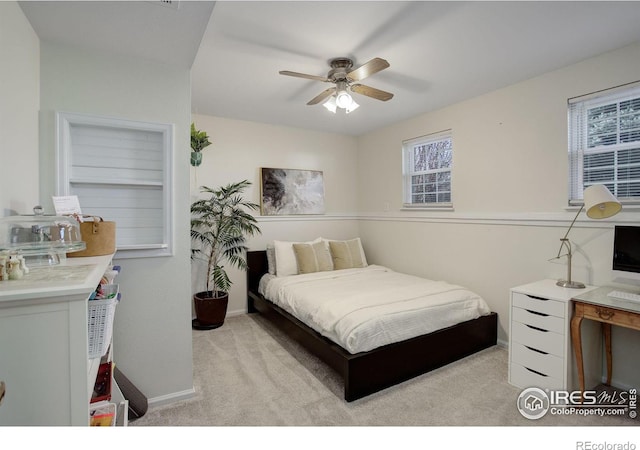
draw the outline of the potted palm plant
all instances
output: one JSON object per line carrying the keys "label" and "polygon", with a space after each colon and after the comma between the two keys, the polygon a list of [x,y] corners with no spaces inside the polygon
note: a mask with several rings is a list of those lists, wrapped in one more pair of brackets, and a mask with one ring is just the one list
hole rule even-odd
{"label": "potted palm plant", "polygon": [[202,155],[201,151],[208,146],[212,144],[209,139],[209,137],[206,132],[207,131],[197,130],[193,122],[191,125],[191,156],[190,161],[192,166],[200,166],[202,159]]}
{"label": "potted palm plant", "polygon": [[242,192],[252,184],[245,180],[214,189],[202,186],[202,192],[209,194],[208,198],[197,200],[191,204],[191,240],[195,244],[190,257],[203,261],[206,266],[206,290],[193,295],[196,317],[193,321],[193,327],[199,329],[216,329],[224,323],[228,302],[228,292],[232,283],[223,265],[226,261],[231,266],[243,270],[248,269],[245,257],[246,241],[249,236],[261,233],[256,220],[249,211],[258,209],[259,205],[243,199]]}

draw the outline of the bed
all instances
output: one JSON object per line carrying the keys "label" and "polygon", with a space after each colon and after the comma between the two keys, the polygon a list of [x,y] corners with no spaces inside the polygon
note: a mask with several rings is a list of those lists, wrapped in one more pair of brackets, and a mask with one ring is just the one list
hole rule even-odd
{"label": "bed", "polygon": [[[281,330],[338,372],[344,381],[344,399],[349,402],[359,399],[465,357],[496,344],[497,336],[497,314],[487,310],[477,317],[421,334],[405,338],[394,337],[389,343],[383,339],[370,343],[370,337],[364,332],[364,338],[341,340],[340,333],[327,331],[319,324],[329,321],[329,326],[338,322],[331,320],[331,315],[313,319],[313,314],[302,312],[291,307],[280,298],[274,300],[268,297],[281,289],[267,289],[265,283],[270,276],[285,284],[296,287],[309,285],[303,291],[316,292],[323,281],[318,280],[327,277],[322,274],[306,274],[295,277],[273,277],[270,273],[266,250],[247,252],[247,264],[248,313],[259,313]],[[367,266],[366,270],[353,272],[362,277],[377,276],[372,273],[384,273],[386,268],[379,266]],[[335,271],[352,283],[350,269]],[[362,295],[371,297],[373,301],[379,301],[379,291]],[[410,328],[414,334],[421,332],[413,327],[404,323],[401,328]],[[364,279],[357,279],[356,283],[368,285],[372,282],[361,283]],[[318,319],[319,325],[312,321]],[[353,333],[344,334],[352,337]]]}

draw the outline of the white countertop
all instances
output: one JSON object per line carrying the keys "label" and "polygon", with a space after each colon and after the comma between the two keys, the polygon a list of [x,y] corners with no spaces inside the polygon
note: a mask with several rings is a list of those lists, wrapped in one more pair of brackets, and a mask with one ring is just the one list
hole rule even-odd
{"label": "white countertop", "polygon": [[79,294],[88,295],[96,288],[105,272],[111,264],[113,255],[104,255],[106,256],[65,258],[58,265],[34,267],[29,267],[29,273],[19,280],[0,281],[0,308],[3,304],[14,303],[19,300],[32,299],[41,299]]}

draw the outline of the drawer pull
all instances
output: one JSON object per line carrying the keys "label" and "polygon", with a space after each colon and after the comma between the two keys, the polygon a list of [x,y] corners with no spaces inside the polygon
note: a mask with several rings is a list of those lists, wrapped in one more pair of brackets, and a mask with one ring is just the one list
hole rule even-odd
{"label": "drawer pull", "polygon": [[531,325],[525,324],[528,327],[537,331],[543,332],[547,332],[549,331],[538,327],[536,327]]}
{"label": "drawer pull", "polygon": [[596,311],[599,317],[605,320],[609,320],[614,316],[615,312],[611,310],[597,307]]}
{"label": "drawer pull", "polygon": [[528,297],[537,300],[546,301],[550,300],[549,299],[536,296],[525,294]]}
{"label": "drawer pull", "polygon": [[527,367],[523,367],[527,370],[531,372],[540,376],[547,377],[549,376],[547,375],[542,373],[535,370],[531,369]]}
{"label": "drawer pull", "polygon": [[525,345],[526,348],[532,351],[533,351],[537,352],[541,354],[547,355],[550,353],[542,351],[532,347],[528,346]]}
{"label": "drawer pull", "polygon": [[545,317],[549,317],[549,314],[542,313],[540,312],[534,311],[527,309],[526,310],[526,311],[532,314],[541,316]]}

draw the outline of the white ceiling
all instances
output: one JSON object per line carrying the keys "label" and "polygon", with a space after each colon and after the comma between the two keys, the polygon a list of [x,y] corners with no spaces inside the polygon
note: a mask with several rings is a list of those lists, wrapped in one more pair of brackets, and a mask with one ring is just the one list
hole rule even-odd
{"label": "white ceiling", "polygon": [[214,2],[182,2],[153,0],[149,1],[32,1],[28,0],[19,2],[22,9],[40,39],[79,48],[92,49],[126,55],[184,67],[191,67],[197,52],[210,17]]}
{"label": "white ceiling", "polygon": [[[41,39],[121,53],[187,67],[192,64],[192,111],[197,113],[339,133],[356,135],[505,86],[518,82],[640,40],[640,2],[552,1],[524,2],[382,1],[241,1],[191,2],[182,0],[176,9],[161,5],[162,1],[88,2],[20,2],[24,12]],[[357,67],[374,57],[386,59],[391,67],[364,80],[363,84],[394,93],[394,99],[384,102],[353,94],[362,107],[348,115],[341,111],[334,115],[320,105],[306,106],[307,102],[330,85],[317,81],[283,76],[278,73],[282,69],[326,77],[329,59],[341,56],[352,57]],[[629,82],[640,78],[640,74],[630,74]]]}

